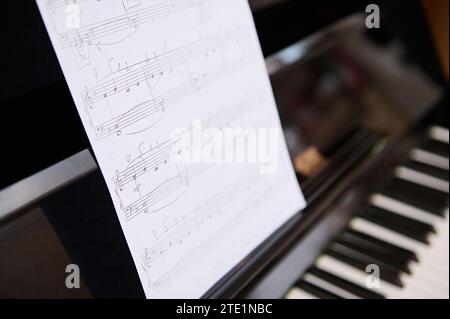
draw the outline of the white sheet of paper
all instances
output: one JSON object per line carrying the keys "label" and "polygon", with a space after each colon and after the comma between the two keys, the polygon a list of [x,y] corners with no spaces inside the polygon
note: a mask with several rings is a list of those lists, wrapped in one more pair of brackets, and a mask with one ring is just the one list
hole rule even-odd
{"label": "white sheet of paper", "polygon": [[[245,0],[36,0],[77,108],[109,190],[147,298],[199,298],[279,227],[306,205],[297,183],[282,134],[276,107],[249,6]],[[212,160],[191,163],[173,159],[199,146],[181,137],[198,129],[215,128],[217,133],[228,129],[276,129],[279,135],[269,148],[277,155],[274,169],[263,172],[260,157],[257,162],[232,160],[224,163]]]}

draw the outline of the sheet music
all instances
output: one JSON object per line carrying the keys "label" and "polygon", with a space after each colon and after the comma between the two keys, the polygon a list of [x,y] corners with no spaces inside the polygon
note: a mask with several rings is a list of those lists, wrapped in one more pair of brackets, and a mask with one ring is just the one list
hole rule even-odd
{"label": "sheet music", "polygon": [[[85,129],[107,185],[147,298],[199,298],[279,227],[306,205],[297,183],[283,137],[274,99],[249,6],[246,0],[36,0]],[[218,147],[209,153],[204,150],[208,142],[193,138],[204,132],[209,139],[243,131],[248,132],[246,143],[254,145],[260,152],[252,159],[243,153],[236,134],[222,146],[227,150],[220,162]],[[203,155],[213,155],[207,161]]]}

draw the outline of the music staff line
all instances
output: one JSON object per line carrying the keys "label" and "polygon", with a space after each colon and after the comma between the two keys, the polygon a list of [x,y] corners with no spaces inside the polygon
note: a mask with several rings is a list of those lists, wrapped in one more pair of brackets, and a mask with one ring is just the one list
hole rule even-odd
{"label": "music staff line", "polygon": [[[231,183],[225,187],[219,192],[215,194],[177,222],[167,229],[166,229],[161,238],[151,248],[147,249],[144,258],[146,264],[150,265],[165,252],[170,248],[172,248],[182,243],[182,239],[192,234],[192,231],[196,229],[198,225],[200,225],[202,220],[206,220],[202,216],[206,215],[211,216],[211,212],[205,213],[211,203],[212,204],[219,206],[220,203],[229,204],[229,199],[231,198],[232,190],[236,189],[241,179],[237,179],[239,180]],[[214,212],[218,214],[218,211]]]}
{"label": "music staff line", "polygon": [[[207,219],[211,219],[213,214],[209,205],[216,205],[223,201],[225,205],[230,205],[230,200],[232,193],[241,191],[237,187],[244,178],[241,177],[236,181],[230,184],[204,202],[203,204],[193,210],[181,220],[176,223],[166,230],[166,235],[149,249],[145,249],[145,252],[142,257],[142,262],[144,269],[150,278],[153,265],[158,259],[170,249],[183,244],[184,240],[194,232],[200,225],[204,224]],[[194,254],[199,249],[206,248],[201,245],[191,250],[176,263],[170,270],[166,272],[156,280],[149,280],[150,286],[155,290],[159,290],[169,283],[172,278],[180,274],[177,270],[182,269],[181,265],[185,259]],[[218,214],[217,210],[213,213]]]}
{"label": "music staff line", "polygon": [[[130,166],[122,172],[118,172],[116,176],[112,179],[115,184],[116,193],[124,209],[126,217],[128,221],[134,218],[143,212],[149,213],[152,205],[159,203],[162,199],[187,186],[192,180],[211,167],[213,165],[192,165],[177,175],[164,181],[164,182],[145,195],[140,195],[137,200],[128,205],[124,205],[120,195],[120,193],[126,185],[132,182],[136,184],[139,177],[146,173],[159,170],[160,165],[167,164],[175,154],[179,155],[182,150],[178,148],[174,148],[177,144],[177,138],[164,142],[148,152],[143,154],[137,158],[137,163]],[[207,123],[215,117],[211,117],[201,123]],[[160,211],[165,206],[150,212]],[[131,162],[133,164],[136,160]]]}
{"label": "music staff line", "polygon": [[116,175],[111,178],[117,190],[129,183],[135,180],[143,174],[157,170],[161,165],[166,164],[172,159],[188,148],[193,145],[179,145],[180,140],[182,140],[185,134],[189,134],[197,127],[201,127],[206,128],[215,126],[223,128],[229,125],[252,110],[256,105],[260,103],[264,96],[260,95],[260,91],[256,89],[256,93],[251,94],[247,99],[240,100],[235,104],[216,113],[189,127],[186,131],[163,142],[143,153],[130,162],[126,169],[116,172]]}
{"label": "music staff line", "polygon": [[[122,188],[127,184],[134,181],[142,175],[148,172],[155,171],[163,164],[168,164],[174,156],[179,155],[183,150],[177,147],[179,141],[182,137],[182,134],[165,141],[148,151],[143,153],[134,160],[130,162],[129,166],[124,171],[118,171],[112,180],[116,188],[120,190]],[[198,125],[203,125],[213,118],[213,116],[197,124]],[[191,126],[185,134],[186,134],[193,130],[195,126]]]}
{"label": "music staff line", "polygon": [[[160,117],[155,119],[154,122],[149,124],[145,129],[149,129],[160,121],[164,113],[168,107],[184,99],[197,90],[190,82],[188,82],[166,93],[151,100],[143,102],[133,107],[128,111],[105,122],[95,127],[96,137],[100,140],[112,135],[121,136],[124,130],[143,120],[148,118],[157,113],[161,113]],[[138,133],[143,130],[137,131],[130,131],[127,135]]]}
{"label": "music staff line", "polygon": [[150,288],[152,288],[154,292],[159,293],[166,287],[172,283],[174,278],[178,277],[184,273],[188,270],[188,265],[190,265],[192,260],[197,260],[203,257],[207,253],[208,247],[206,244],[200,244],[192,250],[188,252],[182,257],[178,260],[176,264],[156,280],[152,281],[151,279],[148,280]]}
{"label": "music staff line", "polygon": [[[234,105],[219,112],[190,127],[186,132],[167,140],[146,152],[143,153],[131,162],[126,169],[122,171],[118,171],[112,179],[115,186],[116,193],[125,212],[128,221],[144,212],[149,212],[149,206],[161,200],[158,196],[158,201],[154,201],[155,196],[160,195],[160,191],[167,191],[164,195],[166,196],[180,189],[185,180],[192,180],[193,175],[189,172],[189,174],[180,176],[178,180],[166,181],[168,185],[160,185],[149,193],[144,196],[140,195],[139,199],[129,205],[124,205],[123,201],[120,194],[128,183],[136,184],[138,178],[145,174],[158,171],[161,166],[170,163],[174,156],[178,156],[184,151],[188,151],[192,145],[179,145],[179,141],[183,139],[183,134],[189,134],[196,127],[200,126],[205,128],[212,127],[217,127],[222,128],[230,126],[232,122],[239,120],[246,114],[252,110],[263,98],[258,90],[247,99],[242,100]],[[197,168],[205,165],[192,164]],[[172,189],[173,183],[179,186]],[[208,168],[213,165],[206,165]],[[152,196],[147,195],[153,192]],[[161,188],[156,192],[158,187]]]}
{"label": "music staff line", "polygon": [[[162,115],[166,112],[167,108],[174,105],[202,89],[204,89],[212,85],[221,79],[224,71],[226,70],[218,69],[209,74],[205,74],[203,78],[195,78],[179,86],[164,94],[153,99],[139,104],[123,114],[95,127],[98,139],[102,139],[114,134],[118,136],[122,135],[123,131],[131,126],[148,118],[156,113],[161,112],[161,117],[156,119],[146,127],[138,131],[139,132],[150,128],[157,124],[162,118]],[[127,135],[131,135],[136,133],[136,131],[131,130]]]}
{"label": "music staff line", "polygon": [[[86,110],[90,117],[92,125],[98,140],[104,139],[112,135],[121,136],[124,129],[128,129],[137,123],[159,114],[159,117],[154,118],[146,127],[135,130],[130,129],[127,135],[139,133],[156,125],[162,118],[168,106],[175,104],[196,92],[209,87],[229,74],[241,69],[247,65],[250,61],[250,54],[246,54],[244,58],[238,61],[229,61],[216,68],[197,76],[193,75],[188,76],[188,81],[165,93],[131,107],[128,111],[115,116],[108,120],[100,124],[96,124],[90,114],[91,110],[93,109],[92,102],[99,101],[121,91],[130,89],[130,77],[133,77],[133,84],[139,86],[143,80],[148,84],[149,77],[145,74],[145,70],[137,71],[130,75],[126,74],[125,84],[120,83],[123,87],[118,87],[117,84],[122,76],[117,77],[100,84],[94,89],[88,89],[88,94],[84,96],[88,100]],[[218,42],[212,39],[208,39],[194,45],[200,52],[197,54],[192,53],[196,50],[190,50],[192,55],[187,54],[192,58],[203,55],[207,55],[212,52],[216,52],[220,45],[216,45]],[[165,68],[161,61],[161,57],[157,57],[158,75],[168,71],[172,66]],[[178,63],[183,64],[189,62],[184,54],[185,58],[179,58]],[[140,63],[148,63],[148,60]],[[150,94],[153,94],[150,87]]]}
{"label": "music staff line", "polygon": [[219,46],[218,39],[212,38],[206,38],[160,54],[136,63],[125,68],[117,71],[106,77],[112,79],[98,81],[99,83],[83,92],[83,97],[86,104],[92,104],[124,91],[129,92],[132,86],[138,86],[141,84],[160,76],[178,66],[182,65],[203,55],[207,55],[210,52],[215,52],[215,48]]}
{"label": "music staff line", "polygon": [[131,29],[134,30],[138,29],[140,25],[154,21],[174,14],[198,7],[211,0],[167,0],[155,5],[128,11],[124,5],[125,14],[119,16],[94,23],[72,30],[59,34],[61,43],[64,49],[67,49],[76,46],[82,46],[85,44],[92,45],[96,41],[95,45],[101,45],[101,39],[114,34]]}
{"label": "music staff line", "polygon": [[195,165],[191,166],[178,175],[167,180],[150,192],[140,198],[125,208],[126,216],[127,220],[129,221],[142,213],[155,213],[171,205],[178,200],[178,198],[183,194],[178,194],[178,196],[171,199],[171,201],[156,209],[152,209],[151,207],[157,204],[161,201],[177,191],[185,189],[191,181],[200,176],[214,165],[203,164],[205,165]]}
{"label": "music staff line", "polygon": [[158,153],[152,155],[146,158],[140,159],[141,163],[126,170],[114,178],[116,187],[120,189],[124,187],[128,183],[133,181],[149,170],[157,171],[161,164],[167,164],[172,156],[174,156],[180,152],[172,148],[178,143],[175,141],[167,141],[162,144],[158,146],[159,150]]}
{"label": "music staff line", "polygon": [[[162,115],[166,112],[167,108],[174,105],[195,93],[207,88],[213,85],[222,79],[230,69],[219,68],[208,73],[203,74],[202,78],[192,78],[187,82],[177,87],[166,93],[151,100],[141,103],[130,109],[130,110],[103,123],[94,127],[98,140],[106,138],[111,135],[121,136],[123,131],[137,123],[142,121],[161,111],[161,117],[157,118],[153,122],[143,129],[137,132],[151,128],[155,125],[162,119]],[[137,133],[135,131],[129,131],[128,135]]]}
{"label": "music staff line", "polygon": [[[273,191],[273,185],[270,187],[259,188],[262,176],[257,174],[251,182],[244,185],[240,184],[241,187],[234,188],[232,191],[237,194],[241,194],[244,205],[238,209],[233,208],[229,210],[233,215],[229,222],[221,227],[218,231],[210,235],[208,239],[199,244],[194,247],[186,254],[172,267],[162,275],[155,280],[148,280],[155,292],[160,291],[174,280],[178,276],[188,269],[186,269],[187,264],[182,261],[190,260],[190,256],[195,255],[198,250],[207,250],[213,241],[219,241],[224,238],[223,233],[228,231],[236,223],[238,219],[243,217],[248,218],[244,213],[253,207],[259,205],[261,200]],[[189,231],[183,231],[180,235],[175,245],[173,239],[165,242],[164,246],[158,250],[153,248],[145,252],[142,258],[144,266],[148,269],[147,275],[151,278],[151,271],[158,259],[166,253],[170,249],[178,245],[182,245],[187,237],[191,235],[197,228],[205,224],[206,221],[214,219],[214,214],[210,209],[205,212],[205,217],[200,218],[192,224],[196,226]],[[221,212],[216,210],[215,214],[226,212],[223,208],[232,205],[232,200],[224,201]],[[204,207],[208,208],[208,204]],[[228,198],[225,195],[224,199]],[[194,219],[194,216],[189,219]]]}

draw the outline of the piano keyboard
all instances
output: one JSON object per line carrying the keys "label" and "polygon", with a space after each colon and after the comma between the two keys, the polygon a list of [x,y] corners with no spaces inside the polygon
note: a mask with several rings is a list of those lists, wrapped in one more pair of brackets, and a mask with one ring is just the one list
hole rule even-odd
{"label": "piano keyboard", "polygon": [[[448,153],[449,135],[448,129],[433,126],[428,132],[428,139],[422,146],[411,151],[409,162],[396,168],[393,177],[383,189],[371,197],[369,207],[353,217],[346,229],[332,242],[326,248],[313,265],[286,294],[287,299],[368,299],[383,298],[404,299],[449,298],[449,210],[448,206],[449,182],[449,157]],[[373,273],[366,272],[368,265],[376,265],[379,272],[378,286],[373,286]]]}

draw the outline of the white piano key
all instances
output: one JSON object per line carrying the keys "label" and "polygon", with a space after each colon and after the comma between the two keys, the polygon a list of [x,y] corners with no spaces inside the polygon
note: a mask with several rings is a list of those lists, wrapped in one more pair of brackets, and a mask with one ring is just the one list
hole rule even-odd
{"label": "white piano key", "polygon": [[442,278],[441,282],[444,283],[447,288],[447,292],[448,294],[449,278],[449,225],[450,227],[448,216],[446,216],[444,223],[440,225],[442,227],[437,227],[438,233],[431,238],[431,253],[434,252],[434,256],[439,256],[439,259],[437,259],[434,257],[424,261],[427,263],[433,263],[439,260],[444,260],[445,262],[441,264],[443,269],[441,274]]}
{"label": "white piano key", "polygon": [[[397,287],[381,279],[380,280],[380,288],[373,288],[365,287],[368,289],[381,294],[390,299],[411,299],[434,298],[439,298],[444,294],[431,287],[430,289],[429,285],[422,284],[410,278],[408,280],[405,275],[401,277],[402,282],[406,283],[404,288]],[[359,269],[344,263],[328,255],[323,255],[317,262],[316,267],[322,269],[342,278],[359,285],[365,286],[365,282],[368,275]]]}
{"label": "white piano key", "polygon": [[362,287],[380,294],[388,298],[398,299],[399,298],[420,298],[420,295],[415,295],[414,293],[404,292],[402,288],[393,285],[380,279],[380,287],[376,288],[371,288],[366,285],[366,281],[369,275],[369,274],[362,271],[361,270],[342,262],[328,255],[322,255],[317,261],[315,266],[318,268],[328,272],[346,280]]}
{"label": "white piano key", "polygon": [[[449,246],[448,242],[445,242],[441,240],[437,241],[436,241],[433,245],[441,251],[448,251],[449,247]],[[448,255],[446,254],[442,254],[444,258],[448,260]]]}
{"label": "white piano key", "polygon": [[307,282],[323,289],[336,295],[346,299],[361,299],[360,297],[351,293],[344,289],[324,280],[323,279],[309,273],[305,275],[302,279]]}
{"label": "white piano key", "polygon": [[420,297],[422,299],[437,299],[444,295],[444,292],[438,289],[429,283],[425,281],[421,281],[414,277],[409,277],[408,279],[404,279],[404,291],[409,291]]}
{"label": "white piano key", "polygon": [[434,290],[438,291],[437,296],[441,296],[444,295],[446,290],[448,290],[448,285],[442,282],[442,276],[437,275],[435,271],[433,272],[429,269],[423,264],[415,264],[412,269],[412,275],[403,277],[403,279],[406,287],[411,286],[411,282],[414,282],[418,284],[418,287],[425,287],[430,286]]}
{"label": "white piano key", "polygon": [[443,254],[441,250],[436,250],[431,247],[429,249],[424,251],[421,256],[422,260],[422,262],[425,257],[430,258],[431,262],[432,261],[430,266],[434,266],[432,265],[435,264],[434,268],[438,269],[443,268],[447,268],[448,258],[449,257],[444,254]]}
{"label": "white piano key", "polygon": [[430,128],[429,133],[429,137],[435,140],[445,143],[449,144],[449,130],[446,128],[445,128],[438,126],[434,126]]}
{"label": "white piano key", "polygon": [[[419,258],[419,263],[412,263],[412,276],[405,275],[402,280],[405,284],[405,290],[410,291],[413,295],[425,298],[445,298],[448,294],[449,270],[448,249],[442,250],[442,246],[433,246],[440,241],[448,242],[448,233],[445,231],[431,237],[431,245],[428,246],[383,227],[359,218],[355,218],[350,222],[350,227],[354,229],[390,243],[415,252]],[[442,223],[447,225],[439,228],[445,230],[448,228],[448,219],[442,219]]]}
{"label": "white piano key", "polygon": [[445,157],[436,154],[420,149],[415,149],[411,150],[410,156],[413,160],[427,164],[444,169],[449,170],[449,159]]}
{"label": "white piano key", "polygon": [[421,260],[419,263],[413,265],[412,270],[412,275],[404,280],[406,289],[415,288],[413,289],[425,291],[433,298],[448,298],[449,284],[448,286],[449,280],[448,272],[449,274],[448,259],[443,262],[440,260],[436,260],[432,255],[427,253],[437,249],[432,245],[429,250],[423,253]]}
{"label": "white piano key", "polygon": [[420,261],[424,260],[424,258],[430,257],[434,257],[434,260],[442,261],[434,266],[439,270],[444,262],[445,265],[446,260],[441,256],[435,252],[431,250],[429,246],[421,242],[420,242],[379,225],[363,219],[359,218],[354,218],[350,223],[350,228],[387,242],[405,249],[412,251],[416,253]]}
{"label": "white piano key", "polygon": [[[358,218],[354,218],[350,223],[350,227],[356,230],[374,237],[415,252],[420,259],[420,263],[412,263],[412,275],[402,274],[401,279],[405,286],[403,289],[380,279],[381,287],[377,289],[372,289],[388,298],[401,299],[406,298],[410,299],[423,298],[448,298],[448,284],[449,280],[448,273],[449,268],[448,263],[448,245],[448,233],[449,229],[448,218],[442,218],[436,226],[438,233],[431,237],[431,246],[427,245],[383,227],[365,220]],[[368,275],[363,271],[327,255],[323,255],[317,260],[316,267],[363,287],[366,287],[365,283]],[[342,291],[338,290],[331,284],[322,282],[313,276],[305,277],[313,284],[345,298]]]}
{"label": "white piano key", "polygon": [[398,167],[395,171],[395,175],[400,178],[407,181],[421,185],[438,190],[444,192],[449,193],[449,182],[417,171],[411,169],[406,167]]}
{"label": "white piano key", "polygon": [[[410,250],[417,254],[419,262],[410,262],[412,275],[402,274],[401,279],[405,287],[401,288],[380,279],[381,287],[375,289],[366,287],[366,280],[369,274],[328,255],[321,256],[316,263],[316,267],[356,284],[381,294],[388,298],[444,298],[449,299],[449,209],[445,207],[444,218],[381,194],[377,194],[371,197],[371,204],[391,212],[399,214],[409,218],[433,225],[437,234],[430,234],[430,246],[366,220],[357,217],[351,221],[349,227],[353,229],[400,247]],[[405,167],[401,167],[396,170],[397,177],[425,186],[445,192],[449,192],[448,182]],[[303,280],[344,298],[355,298],[353,294],[312,274],[306,274]],[[448,159],[419,149],[412,152],[412,156],[419,155],[413,159],[443,168],[448,169]],[[435,130],[432,137],[438,140],[442,137],[442,131]],[[448,144],[448,129],[446,138]]]}
{"label": "white piano key", "polygon": [[377,207],[382,208],[388,211],[394,212],[409,218],[433,225],[435,225],[442,222],[443,218],[426,211],[405,203],[387,196],[379,194],[371,196],[370,203]]}
{"label": "white piano key", "polygon": [[434,297],[439,298],[445,297],[448,293],[448,275],[445,274],[446,270],[442,270],[439,272],[433,269],[430,269],[427,265],[427,261],[414,265],[412,271],[412,275],[408,276],[403,279],[405,284],[406,289],[415,285],[416,285],[417,289],[420,289],[420,287],[425,287],[421,290],[427,290],[430,292],[432,292]]}
{"label": "white piano key", "polygon": [[412,268],[412,272],[414,277],[422,277],[427,278],[434,282],[438,286],[448,286],[448,282],[442,281],[443,275],[446,279],[448,276],[449,265],[448,254],[448,250],[442,251],[440,247],[434,246],[435,239],[429,248],[421,253],[421,259],[418,264],[414,264]]}
{"label": "white piano key", "polygon": [[309,293],[304,291],[297,287],[293,287],[295,288],[291,288],[285,297],[285,299],[318,299],[317,297]]}
{"label": "white piano key", "polygon": [[422,251],[428,247],[425,244],[417,241],[398,233],[391,230],[378,225],[366,220],[359,218],[354,218],[350,223],[350,228],[387,242],[402,248],[415,252]]}

